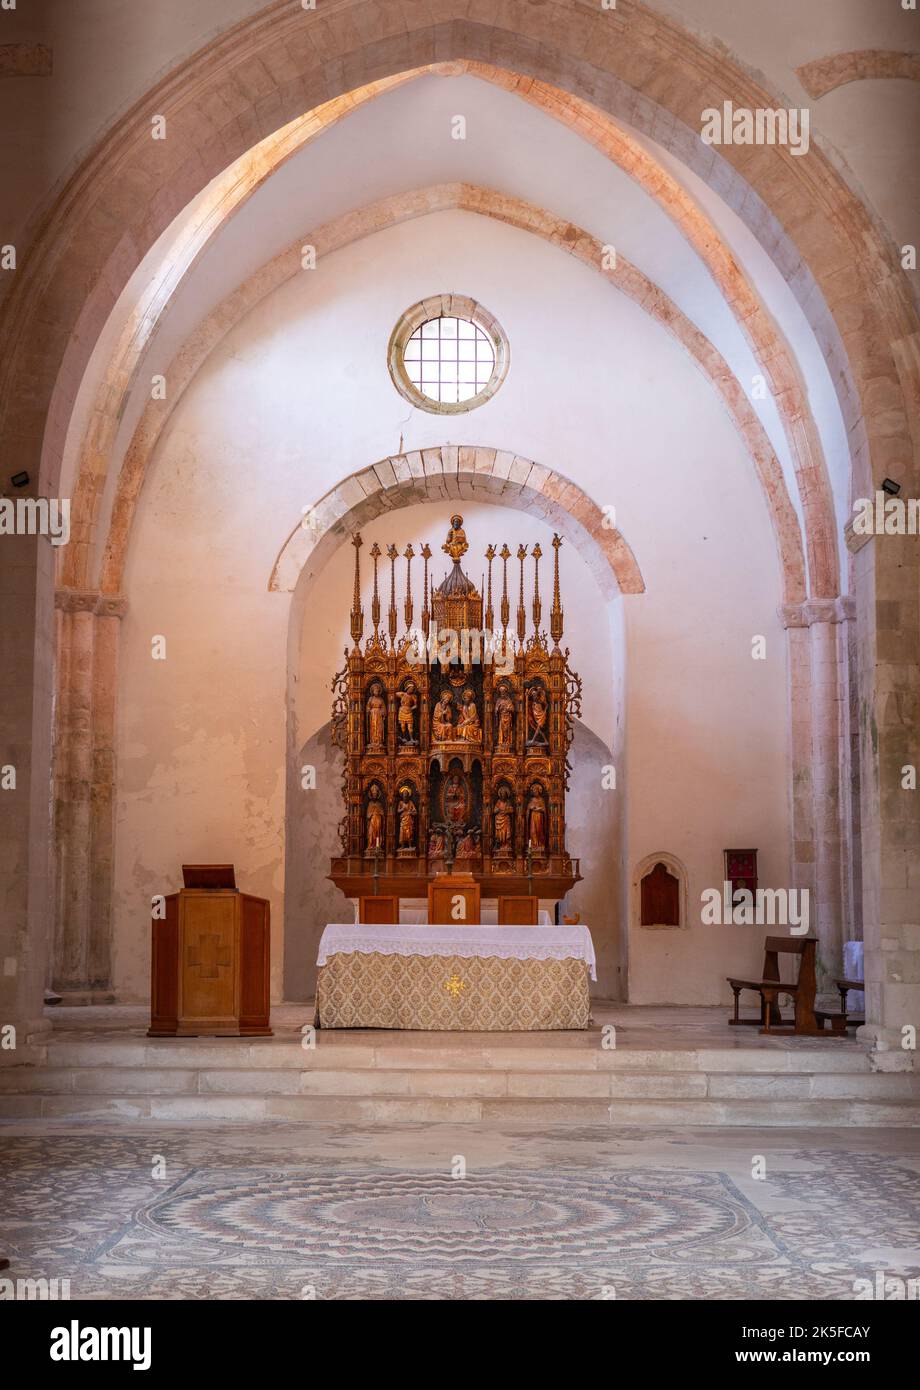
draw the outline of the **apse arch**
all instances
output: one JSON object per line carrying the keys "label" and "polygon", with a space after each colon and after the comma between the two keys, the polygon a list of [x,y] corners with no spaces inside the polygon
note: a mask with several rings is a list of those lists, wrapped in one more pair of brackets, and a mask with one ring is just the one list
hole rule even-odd
{"label": "apse arch", "polygon": [[[103,593],[120,593],[135,507],[158,440],[192,379],[227,333],[267,295],[301,271],[301,249],[305,235],[323,256],[383,228],[438,211],[459,209],[494,218],[543,238],[585,263],[656,319],[679,342],[717,392],[743,440],[757,471],[773,527],[781,570],[784,603],[800,603],[806,596],[808,579],[800,527],[787,490],[782,469],[762,423],[721,355],[674,303],[621,254],[613,266],[604,267],[601,244],[583,230],[541,208],[493,190],[466,184],[448,184],[417,190],[373,203],[302,235],[213,309],[175,358],[167,373],[172,387],[166,400],[149,400],[138,423],[119,476],[99,580]],[[65,583],[90,583],[93,577],[82,567],[76,575],[66,571]]]}
{"label": "apse arch", "polygon": [[[753,286],[749,284],[710,220],[703,216],[680,184],[631,137],[595,110],[546,83],[524,80],[517,74],[483,62],[459,61],[432,65],[353,91],[351,109],[333,101],[251,150],[248,159],[260,152],[253,175],[241,156],[236,182],[224,175],[234,192],[227,200],[228,218],[300,144],[340,120],[345,113],[403,82],[433,71],[445,76],[464,71],[515,94],[571,128],[636,181],[672,219],[708,269],[747,340],[768,384],[794,465],[804,524],[805,545],[797,537],[793,546],[807,551],[807,573],[801,582],[790,580],[785,601],[796,602],[806,595],[835,595],[839,581],[834,506],[819,433],[793,356]],[[751,416],[755,425],[746,431],[770,507],[784,509],[785,479],[769,480],[764,473],[780,471],[764,427],[746,396],[746,388],[698,328],[653,284],[621,257],[624,274],[606,272],[600,244],[581,229],[544,215],[542,228],[529,212],[525,214],[529,230],[542,231],[549,220],[557,224],[551,235],[558,243],[615,280],[679,335],[716,382],[734,417]],[[92,538],[100,515],[97,498],[115,441],[114,437],[139,365],[139,352],[153,328],[124,333],[119,357],[105,374],[83,446],[72,518],[73,541],[62,558],[61,584],[81,588],[94,582],[90,573]],[[476,210],[523,225],[521,209],[530,206],[491,190],[482,190]],[[789,529],[789,518],[777,518],[778,540],[786,573],[795,563],[782,532]],[[156,427],[156,414],[148,404],[128,451],[133,456],[140,431]],[[201,245],[198,226],[191,226],[188,238]],[[208,332],[206,323],[191,338],[197,342]],[[321,238],[328,225],[308,234]],[[112,532],[117,547],[120,533],[117,525]]]}
{"label": "apse arch", "polygon": [[[911,365],[865,347],[878,325],[882,345],[901,338],[916,318],[895,252],[829,159],[813,147],[807,173],[779,147],[719,153],[685,137],[698,125],[700,78],[747,106],[769,105],[769,96],[722,50],[709,49],[675,24],[628,0],[615,10],[590,13],[559,4],[517,8],[510,24],[503,13],[472,20],[461,2],[443,4],[438,24],[375,12],[369,29],[358,19],[373,0],[353,0],[322,20],[322,57],[306,14],[277,7],[239,25],[170,74],[103,139],[50,211],[8,302],[8,330],[17,350],[9,355],[5,399],[30,402],[20,429],[4,432],[20,449],[42,416],[31,403],[47,400],[49,428],[43,453],[42,482],[53,489],[62,454],[62,436],[90,348],[130,270],[153,240],[193,195],[248,147],[253,129],[266,136],[311,108],[369,81],[380,81],[434,62],[487,62],[512,73],[519,84],[548,83],[645,131],[680,157],[690,157],[704,178],[729,188],[733,204],[760,238],[782,232],[782,220],[760,210],[781,206],[809,273],[796,288],[814,313],[811,279],[819,286],[836,327],[825,339],[863,482],[868,481],[868,442],[871,437],[882,454],[908,441],[907,406],[898,367],[912,375]],[[254,63],[258,54],[274,90],[271,106],[257,100],[250,85],[240,84],[228,109],[252,104],[252,123],[234,117],[215,139],[215,117],[202,109],[207,92],[228,111],[219,89],[232,83],[235,68]],[[177,167],[172,146],[150,141],[146,114],[151,97],[166,115],[185,160]],[[862,410],[859,392],[850,391],[850,365],[865,397],[883,370],[894,396],[884,415]],[[126,222],[125,198],[119,195],[113,214],[111,168],[117,166],[119,191],[130,173],[132,186],[150,191],[151,203],[131,198],[127,213],[130,229],[115,247],[110,232]],[[80,332],[76,332],[76,296],[68,295],[68,256],[73,258],[80,233],[78,284],[95,286],[80,310]],[[49,288],[34,267],[55,263],[56,313],[43,307]],[[22,370],[33,380],[20,391],[14,388]],[[590,126],[590,114],[579,109],[576,122]],[[96,260],[96,275],[87,273],[86,256]],[[821,544],[833,544],[833,527]]]}

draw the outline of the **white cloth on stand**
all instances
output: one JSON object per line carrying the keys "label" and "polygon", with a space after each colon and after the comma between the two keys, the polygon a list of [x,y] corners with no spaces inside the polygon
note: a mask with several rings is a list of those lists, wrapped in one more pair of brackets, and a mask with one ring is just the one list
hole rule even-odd
{"label": "white cloth on stand", "polygon": [[[862,941],[855,940],[844,943],[844,979],[864,980],[864,945]],[[865,998],[864,991],[850,990],[847,996],[847,1011],[855,1013],[865,1012]]]}

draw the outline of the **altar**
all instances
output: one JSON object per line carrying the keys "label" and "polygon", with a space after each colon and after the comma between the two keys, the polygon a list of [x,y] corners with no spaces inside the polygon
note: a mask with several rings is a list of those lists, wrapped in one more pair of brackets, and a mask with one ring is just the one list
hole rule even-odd
{"label": "altar", "polygon": [[319,944],[315,1023],[322,1028],[367,1028],[439,1031],[536,1031],[587,1028],[590,1019],[589,980],[597,979],[592,936],[585,925],[495,926],[480,924],[437,926],[420,923],[373,925],[351,923],[326,925]]}

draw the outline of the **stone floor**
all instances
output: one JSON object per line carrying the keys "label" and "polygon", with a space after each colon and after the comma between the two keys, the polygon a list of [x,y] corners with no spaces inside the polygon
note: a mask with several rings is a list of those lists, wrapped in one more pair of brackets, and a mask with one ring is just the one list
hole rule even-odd
{"label": "stone floor", "polygon": [[853,1299],[856,1279],[875,1281],[878,1270],[914,1279],[920,1274],[920,1136],[912,1130],[559,1130],[549,1134],[467,1125],[374,1127],[281,1124],[147,1127],[41,1122],[6,1125],[2,1130],[0,1248],[12,1258],[9,1277],[68,1279],[71,1298],[461,1299]]}
{"label": "stone floor", "polygon": [[[855,1281],[883,1274],[920,1277],[920,1130],[905,1128],[546,1128],[518,1123],[232,1123],[75,1119],[12,1120],[0,1127],[0,1253],[11,1256],[10,1278],[68,1280],[71,1299],[272,1299],[854,1299]],[[599,1045],[599,1026],[615,1024],[618,1049],[637,1049],[632,1062],[642,1068],[642,1049],[759,1048],[778,1054],[808,1046],[860,1050],[855,1040],[815,1042],[726,1027],[724,1010],[598,1007],[592,1032],[536,1035],[320,1033],[317,1046],[334,1049],[372,1040],[376,1048],[413,1041],[423,1047],[515,1049],[549,1045],[573,1056]],[[56,1039],[142,1039],[147,1019],[139,1008],[51,1010]],[[264,1047],[294,1040],[312,1013],[307,1005],[284,1005],[272,1013],[276,1034]]]}
{"label": "stone floor", "polygon": [[[776,1051],[818,1048],[862,1050],[852,1033],[846,1038],[805,1038],[788,1035],[762,1036],[758,1027],[728,1027],[729,1007],[641,1006],[592,1001],[592,1027],[587,1030],[495,1033],[465,1032],[428,1033],[381,1030],[320,1030],[317,1036],[323,1048],[371,1042],[378,1047],[402,1044],[424,1038],[433,1047],[448,1044],[452,1049],[466,1047],[532,1048],[550,1038],[555,1049],[596,1050],[599,1030],[608,1025],[615,1027],[617,1049],[664,1049],[676,1051],[704,1048],[759,1048]],[[149,1008],[144,1005],[110,1005],[78,1008],[51,1007],[45,1011],[57,1039],[72,1036],[81,1040],[92,1037],[145,1036],[149,1022]],[[258,1040],[264,1046],[296,1037],[304,1025],[313,1023],[313,1003],[273,1004],[271,1015],[274,1038]]]}

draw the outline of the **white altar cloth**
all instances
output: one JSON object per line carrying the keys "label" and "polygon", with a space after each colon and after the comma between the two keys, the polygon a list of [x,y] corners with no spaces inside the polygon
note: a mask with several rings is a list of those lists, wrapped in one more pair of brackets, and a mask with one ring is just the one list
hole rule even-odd
{"label": "white altar cloth", "polygon": [[580,959],[588,965],[591,979],[596,981],[596,958],[591,933],[583,924],[554,926],[496,926],[485,924],[442,925],[412,924],[363,924],[348,923],[326,925],[319,944],[317,966],[324,966],[333,955],[356,953],[365,954],[476,957],[529,960]]}

